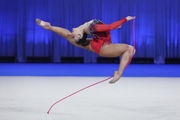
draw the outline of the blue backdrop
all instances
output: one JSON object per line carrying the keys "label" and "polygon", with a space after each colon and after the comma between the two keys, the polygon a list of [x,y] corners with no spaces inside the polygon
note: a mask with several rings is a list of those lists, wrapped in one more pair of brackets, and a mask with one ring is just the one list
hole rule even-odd
{"label": "blue backdrop", "polygon": [[[86,63],[95,63],[97,55],[88,51],[75,47],[59,36],[54,33],[45,30],[36,25],[35,20],[37,17],[50,22],[52,25],[64,27],[70,30],[75,27],[85,22],[95,18],[100,19],[105,23],[110,23],[120,19],[129,15],[133,15],[136,16],[135,24],[136,40],[136,47],[137,51],[134,57],[141,57],[145,58],[152,57],[155,59],[155,63],[163,63],[165,58],[180,58],[180,0],[0,0],[0,56],[15,56],[18,62],[26,62],[26,58],[30,56],[35,56],[50,57],[52,62],[60,62],[60,56],[84,57]],[[122,43],[133,44],[132,29],[132,21],[123,25],[121,29],[113,30],[112,32],[113,43]]]}

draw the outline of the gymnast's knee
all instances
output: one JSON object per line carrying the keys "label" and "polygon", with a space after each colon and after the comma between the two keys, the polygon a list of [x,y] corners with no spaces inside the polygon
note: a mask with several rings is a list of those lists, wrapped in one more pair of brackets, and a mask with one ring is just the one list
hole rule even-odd
{"label": "gymnast's knee", "polygon": [[136,51],[136,50],[133,46],[129,45],[128,46],[128,51],[134,55]]}

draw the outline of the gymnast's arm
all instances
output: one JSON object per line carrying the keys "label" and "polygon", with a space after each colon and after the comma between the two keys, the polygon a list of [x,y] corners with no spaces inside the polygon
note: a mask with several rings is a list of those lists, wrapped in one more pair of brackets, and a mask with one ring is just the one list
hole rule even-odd
{"label": "gymnast's arm", "polygon": [[135,19],[135,17],[129,16],[127,16],[127,17],[117,21],[110,24],[96,24],[94,27],[95,31],[98,32],[108,31],[116,29],[120,27],[121,27],[121,25],[130,20]]}

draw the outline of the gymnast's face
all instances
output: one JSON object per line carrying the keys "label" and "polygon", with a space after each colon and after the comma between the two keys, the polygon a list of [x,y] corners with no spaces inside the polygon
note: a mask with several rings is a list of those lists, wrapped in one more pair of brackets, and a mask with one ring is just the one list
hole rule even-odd
{"label": "gymnast's face", "polygon": [[78,40],[82,38],[82,36],[79,29],[77,28],[73,28],[72,31],[72,35],[75,40],[76,41],[80,41]]}

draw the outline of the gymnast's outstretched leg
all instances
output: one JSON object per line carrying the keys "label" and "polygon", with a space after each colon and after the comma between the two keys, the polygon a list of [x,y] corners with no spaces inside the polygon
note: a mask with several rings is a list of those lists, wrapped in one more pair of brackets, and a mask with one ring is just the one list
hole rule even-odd
{"label": "gymnast's outstretched leg", "polygon": [[48,30],[52,31],[61,36],[67,39],[69,38],[67,37],[72,35],[70,31],[64,28],[59,27],[55,26],[50,26],[52,25],[48,22],[46,22],[37,18],[36,21],[37,24],[43,28],[47,30]]}

